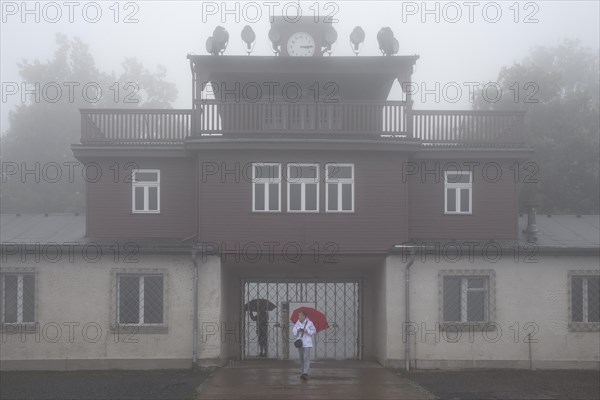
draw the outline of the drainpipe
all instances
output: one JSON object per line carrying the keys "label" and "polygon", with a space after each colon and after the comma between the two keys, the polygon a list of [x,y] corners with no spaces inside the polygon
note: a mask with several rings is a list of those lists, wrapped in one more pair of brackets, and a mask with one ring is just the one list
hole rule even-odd
{"label": "drainpipe", "polygon": [[194,267],[194,271],[193,304],[193,328],[192,359],[192,366],[194,370],[197,368],[198,352],[198,292],[199,272],[199,268],[197,258],[197,250],[193,248],[192,253],[192,259]]}
{"label": "drainpipe", "polygon": [[413,264],[415,260],[414,250],[411,250],[409,254],[411,254],[411,257],[407,264],[405,268],[405,318],[406,320],[404,325],[405,329],[405,336],[406,340],[405,347],[405,366],[407,373],[410,369],[410,340],[407,333],[408,327],[409,322],[410,324],[410,269]]}
{"label": "drainpipe", "polygon": [[410,258],[405,268],[405,311],[404,334],[405,339],[406,337],[405,348],[405,365],[406,371],[410,371],[410,341],[407,332],[410,321],[410,269],[413,264],[415,260],[415,253],[414,246],[406,245],[396,245],[395,248],[398,249],[402,249],[403,251],[407,251],[410,256]]}

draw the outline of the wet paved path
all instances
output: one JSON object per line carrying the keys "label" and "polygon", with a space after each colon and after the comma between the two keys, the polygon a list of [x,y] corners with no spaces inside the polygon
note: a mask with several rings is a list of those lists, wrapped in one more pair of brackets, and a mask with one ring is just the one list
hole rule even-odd
{"label": "wet paved path", "polygon": [[322,399],[333,400],[342,399],[346,400],[379,399],[433,399],[432,395],[414,383],[400,376],[391,370],[383,368],[375,363],[354,361],[334,362],[314,362],[311,366],[311,375],[308,381],[301,381],[296,363],[291,361],[264,361],[245,361],[236,365],[219,369],[198,388],[198,399],[208,400],[227,399],[276,399],[297,400]]}

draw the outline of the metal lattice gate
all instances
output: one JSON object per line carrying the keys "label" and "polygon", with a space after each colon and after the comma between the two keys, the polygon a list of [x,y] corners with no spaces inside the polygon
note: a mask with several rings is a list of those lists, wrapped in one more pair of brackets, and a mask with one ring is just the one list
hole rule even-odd
{"label": "metal lattice gate", "polygon": [[[317,280],[300,280],[289,281],[260,279],[262,280],[242,280],[242,293],[241,311],[242,331],[241,352],[243,359],[265,358],[270,359],[292,359],[297,355],[292,346],[294,339],[291,334],[290,312],[297,306],[303,305],[315,308],[326,315],[329,328],[316,335],[312,355],[317,359],[361,359],[361,335],[362,324],[360,280],[337,280],[333,281]],[[268,312],[264,307],[256,307],[257,301],[261,304],[270,304]],[[255,307],[248,307],[249,303]]]}

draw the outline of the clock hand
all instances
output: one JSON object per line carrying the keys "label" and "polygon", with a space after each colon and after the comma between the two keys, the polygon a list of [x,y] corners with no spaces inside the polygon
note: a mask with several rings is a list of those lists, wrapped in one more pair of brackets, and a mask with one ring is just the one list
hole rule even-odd
{"label": "clock hand", "polygon": [[308,45],[304,46],[300,46],[300,48],[311,48],[315,47],[311,45]]}

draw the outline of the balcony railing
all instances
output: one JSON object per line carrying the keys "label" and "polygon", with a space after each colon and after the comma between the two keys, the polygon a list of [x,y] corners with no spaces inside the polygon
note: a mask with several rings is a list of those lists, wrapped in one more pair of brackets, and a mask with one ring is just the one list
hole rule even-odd
{"label": "balcony railing", "polygon": [[134,143],[147,142],[159,142],[164,143],[181,142],[191,134],[191,110],[160,109],[162,110],[142,109],[86,109],[81,111],[82,134],[81,143],[106,142],[130,142]]}
{"label": "balcony railing", "polygon": [[487,144],[492,143],[503,144],[522,144],[524,140],[523,124],[524,118],[524,112],[471,111],[432,111],[412,110],[411,115],[412,133],[414,138],[420,139],[425,143],[456,143]]}
{"label": "balcony railing", "polygon": [[405,102],[326,103],[224,103],[213,101],[204,101],[194,110],[81,109],[82,121],[81,143],[183,143],[186,138],[200,137],[204,135],[251,134],[270,132],[284,134],[292,132],[322,133],[371,134],[418,140],[431,144],[461,144],[468,145],[505,144],[518,145],[524,143],[523,112],[409,110]]}
{"label": "balcony railing", "polygon": [[406,134],[406,102],[384,102],[339,103],[317,102],[306,103],[272,102],[259,102],[253,103],[247,102],[227,103],[207,100],[200,103],[194,113],[195,133],[199,134],[283,131],[322,132],[369,133],[373,132]]}

